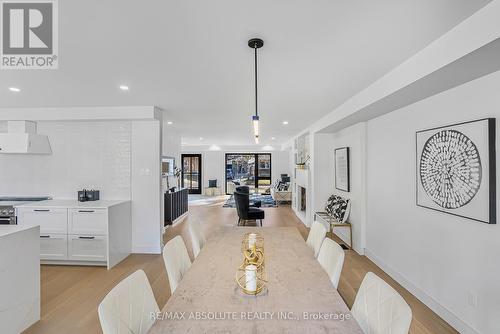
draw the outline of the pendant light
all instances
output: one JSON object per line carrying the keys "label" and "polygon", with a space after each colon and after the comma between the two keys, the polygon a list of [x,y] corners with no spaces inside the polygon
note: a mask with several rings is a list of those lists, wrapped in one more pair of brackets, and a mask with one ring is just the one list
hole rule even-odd
{"label": "pendant light", "polygon": [[255,77],[255,115],[252,116],[253,129],[254,133],[255,143],[258,144],[259,142],[259,121],[260,121],[258,113],[258,73],[257,54],[257,50],[261,48],[264,44],[263,40],[258,38],[253,38],[248,41],[248,46],[254,50]]}

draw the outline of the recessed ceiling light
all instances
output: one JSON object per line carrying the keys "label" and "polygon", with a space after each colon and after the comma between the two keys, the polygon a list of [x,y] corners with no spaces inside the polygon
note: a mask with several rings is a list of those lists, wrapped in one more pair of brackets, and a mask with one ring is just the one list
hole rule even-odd
{"label": "recessed ceiling light", "polygon": [[288,125],[288,121],[283,121],[282,124],[284,125]]}
{"label": "recessed ceiling light", "polygon": [[15,92],[17,93],[21,91],[21,89],[14,87],[9,87],[9,89],[11,92]]}
{"label": "recessed ceiling light", "polygon": [[174,123],[172,121],[168,121],[167,123],[168,125],[172,125]]}
{"label": "recessed ceiling light", "polygon": [[120,85],[119,88],[123,91],[128,91],[129,89],[130,88],[126,85]]}
{"label": "recessed ceiling light", "polygon": [[275,140],[276,138],[275,137],[271,137],[271,140]]}
{"label": "recessed ceiling light", "polygon": [[200,142],[202,139],[203,141],[203,137],[199,137]]}

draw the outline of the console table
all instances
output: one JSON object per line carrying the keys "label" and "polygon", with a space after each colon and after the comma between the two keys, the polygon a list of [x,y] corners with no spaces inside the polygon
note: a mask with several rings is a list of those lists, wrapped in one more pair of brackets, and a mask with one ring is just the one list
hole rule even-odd
{"label": "console table", "polygon": [[188,212],[188,188],[183,188],[173,192],[169,192],[164,194],[164,211],[165,219],[164,226],[171,225],[179,218]]}
{"label": "console table", "polygon": [[330,231],[333,237],[333,232],[334,228],[342,227],[347,228],[349,229],[350,243],[348,247],[352,249],[353,245],[352,236],[352,227],[351,223],[347,222],[342,223],[337,221],[334,217],[325,212],[315,212],[314,215],[314,219],[315,221],[317,217],[318,218],[330,225]]}

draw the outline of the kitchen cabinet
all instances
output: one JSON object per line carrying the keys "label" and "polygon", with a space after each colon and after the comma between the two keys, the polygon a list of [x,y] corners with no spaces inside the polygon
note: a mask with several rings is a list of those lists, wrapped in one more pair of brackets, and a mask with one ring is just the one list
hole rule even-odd
{"label": "kitchen cabinet", "polygon": [[69,226],[69,234],[79,234],[102,235],[107,235],[107,223],[106,223],[108,216],[107,209],[69,209],[69,221],[68,219]]}
{"label": "kitchen cabinet", "polygon": [[66,260],[68,252],[67,243],[68,238],[66,234],[52,234],[40,233],[40,260]]}
{"label": "kitchen cabinet", "polygon": [[67,234],[68,229],[67,220],[67,209],[55,208],[27,208],[20,211],[18,216],[18,220],[20,220],[24,223],[21,225],[32,226],[40,225],[40,233],[53,234]]}
{"label": "kitchen cabinet", "polygon": [[70,235],[68,243],[68,256],[69,260],[82,261],[106,261],[107,241],[105,236],[98,236],[76,235]]}
{"label": "kitchen cabinet", "polygon": [[1,246],[0,259],[0,333],[21,333],[40,319],[40,279],[39,238],[40,232],[38,226],[30,226],[0,225],[0,246]]}
{"label": "kitchen cabinet", "polygon": [[32,226],[40,225],[40,259],[42,264],[93,265],[112,267],[128,256],[131,252],[131,206],[130,201],[107,201],[103,200],[90,202],[79,202],[71,200],[49,200],[16,206],[16,212],[18,219],[18,225]]}

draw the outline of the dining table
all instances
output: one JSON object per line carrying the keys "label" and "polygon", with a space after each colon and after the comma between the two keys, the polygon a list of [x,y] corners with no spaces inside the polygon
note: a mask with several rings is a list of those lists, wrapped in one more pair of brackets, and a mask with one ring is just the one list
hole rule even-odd
{"label": "dining table", "polygon": [[[338,292],[333,286],[327,274],[314,256],[313,250],[309,248],[296,227],[222,227],[212,234],[161,311],[154,316],[155,322],[149,333],[315,333],[363,333]],[[243,261],[242,241],[246,233],[259,233],[264,239],[265,275],[266,282],[264,289],[257,295],[246,295],[236,282],[236,274]]]}

